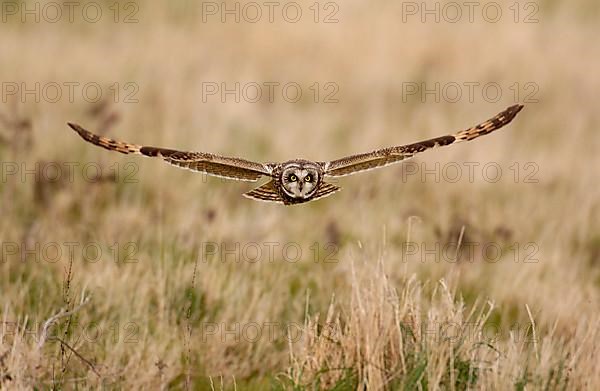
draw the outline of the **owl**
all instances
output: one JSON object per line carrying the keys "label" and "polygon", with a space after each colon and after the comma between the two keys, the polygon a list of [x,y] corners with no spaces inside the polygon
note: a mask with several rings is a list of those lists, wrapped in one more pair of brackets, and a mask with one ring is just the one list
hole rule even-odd
{"label": "owl", "polygon": [[389,165],[411,158],[416,154],[436,147],[445,146],[464,141],[468,141],[487,134],[508,124],[522,109],[524,105],[514,105],[488,120],[476,126],[451,134],[401,146],[394,146],[360,154],[353,155],[330,161],[313,161],[301,159],[290,160],[282,163],[261,163],[233,157],[228,157],[202,152],[186,152],[177,150],[132,144],[96,135],[73,123],[67,123],[74,130],[86,141],[106,149],[126,154],[135,154],[151,157],[158,157],[173,165],[191,170],[229,179],[247,181],[256,181],[264,176],[270,179],[267,183],[244,194],[246,197],[256,200],[280,203],[287,205],[300,204],[326,197],[340,190],[338,186],[328,182],[327,179],[341,177]]}

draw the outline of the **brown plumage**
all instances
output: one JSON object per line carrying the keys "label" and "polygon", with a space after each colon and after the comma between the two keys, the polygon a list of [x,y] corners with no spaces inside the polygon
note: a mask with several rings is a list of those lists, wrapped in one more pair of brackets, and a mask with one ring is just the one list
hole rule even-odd
{"label": "brown plumage", "polygon": [[136,145],[96,135],[76,124],[71,123],[67,124],[85,140],[106,149],[126,154],[137,154],[149,157],[159,157],[170,164],[215,176],[247,181],[255,181],[263,176],[270,177],[271,181],[245,194],[247,197],[257,200],[283,203],[287,205],[303,203],[325,197],[341,189],[325,181],[326,177],[340,177],[392,164],[410,158],[416,154],[436,147],[445,146],[464,141],[469,141],[492,132],[508,124],[522,109],[523,105],[514,105],[488,120],[473,127],[452,134],[401,146],[379,149],[371,152],[353,155],[327,162],[316,162],[300,159],[296,159],[281,163],[260,163],[242,159],[200,152],[187,152],[170,149]]}
{"label": "brown plumage", "polygon": [[490,119],[482,123],[468,129],[460,131],[454,134],[434,138],[407,145],[385,148],[366,153],[354,155],[346,157],[326,163],[325,164],[326,174],[332,176],[344,176],[371,169],[381,167],[410,158],[415,154],[437,147],[450,145],[457,142],[468,141],[496,130],[510,123],[515,116],[523,109],[524,105],[514,105]]}

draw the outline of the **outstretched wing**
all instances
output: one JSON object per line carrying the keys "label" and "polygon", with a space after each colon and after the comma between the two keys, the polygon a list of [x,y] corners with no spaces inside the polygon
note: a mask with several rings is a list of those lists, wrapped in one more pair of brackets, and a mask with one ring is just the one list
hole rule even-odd
{"label": "outstretched wing", "polygon": [[94,134],[78,125],[71,123],[67,124],[80,135],[85,140],[91,143],[109,150],[127,154],[138,154],[150,157],[160,157],[167,162],[176,166],[212,175],[231,179],[249,181],[256,181],[262,176],[271,176],[272,168],[268,165],[237,158],[227,157],[207,153],[195,152],[187,152],[155,147],[137,145],[119,141]]}
{"label": "outstretched wing", "polygon": [[355,173],[389,165],[412,157],[416,154],[432,148],[449,145],[457,142],[468,141],[489,133],[502,127],[510,123],[513,119],[522,109],[524,105],[515,105],[508,108],[494,117],[480,124],[468,129],[460,131],[454,134],[439,137],[407,145],[391,147],[377,150],[368,153],[358,154],[327,162],[322,163],[325,175],[336,177],[350,175]]}

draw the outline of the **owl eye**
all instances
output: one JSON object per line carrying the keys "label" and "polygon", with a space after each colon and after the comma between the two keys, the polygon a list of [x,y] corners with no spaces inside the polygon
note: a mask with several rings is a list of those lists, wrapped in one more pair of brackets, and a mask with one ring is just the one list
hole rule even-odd
{"label": "owl eye", "polygon": [[293,182],[297,181],[297,176],[293,174],[291,176],[290,174],[289,180]]}
{"label": "owl eye", "polygon": [[310,175],[308,175],[304,178],[305,182],[311,182],[311,178],[312,179]]}

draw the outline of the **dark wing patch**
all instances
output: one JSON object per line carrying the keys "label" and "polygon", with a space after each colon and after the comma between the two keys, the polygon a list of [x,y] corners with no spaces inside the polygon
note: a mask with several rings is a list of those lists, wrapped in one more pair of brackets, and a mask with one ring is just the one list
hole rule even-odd
{"label": "dark wing patch", "polygon": [[186,168],[194,171],[203,172],[210,175],[224,177],[230,179],[253,181],[257,181],[262,175],[271,176],[272,167],[263,164],[242,159],[222,156],[207,153],[195,152],[187,152],[170,149],[136,145],[112,139],[94,134],[88,131],[76,124],[68,123],[68,125],[80,135],[85,140],[93,144],[109,150],[115,151],[126,154],[137,154],[150,157],[159,157],[171,164],[182,168]]}
{"label": "dark wing patch", "polygon": [[380,167],[399,162],[412,157],[416,154],[437,147],[450,145],[456,142],[467,141],[489,133],[506,125],[512,121],[512,120],[523,107],[522,105],[516,105],[510,107],[489,120],[482,123],[474,127],[449,135],[434,138],[406,145],[386,148],[367,153],[359,154],[346,157],[328,162],[320,163],[325,171],[325,175],[332,176],[343,176]]}
{"label": "dark wing patch", "polygon": [[474,127],[458,132],[453,136],[459,141],[468,141],[487,134],[504,126],[510,123],[519,112],[523,109],[524,105],[514,105],[490,119]]}
{"label": "dark wing patch", "polygon": [[76,124],[72,123],[67,124],[80,135],[84,140],[108,150],[119,152],[125,154],[139,154],[142,147],[141,146],[119,141],[105,137],[97,135],[87,130]]}

